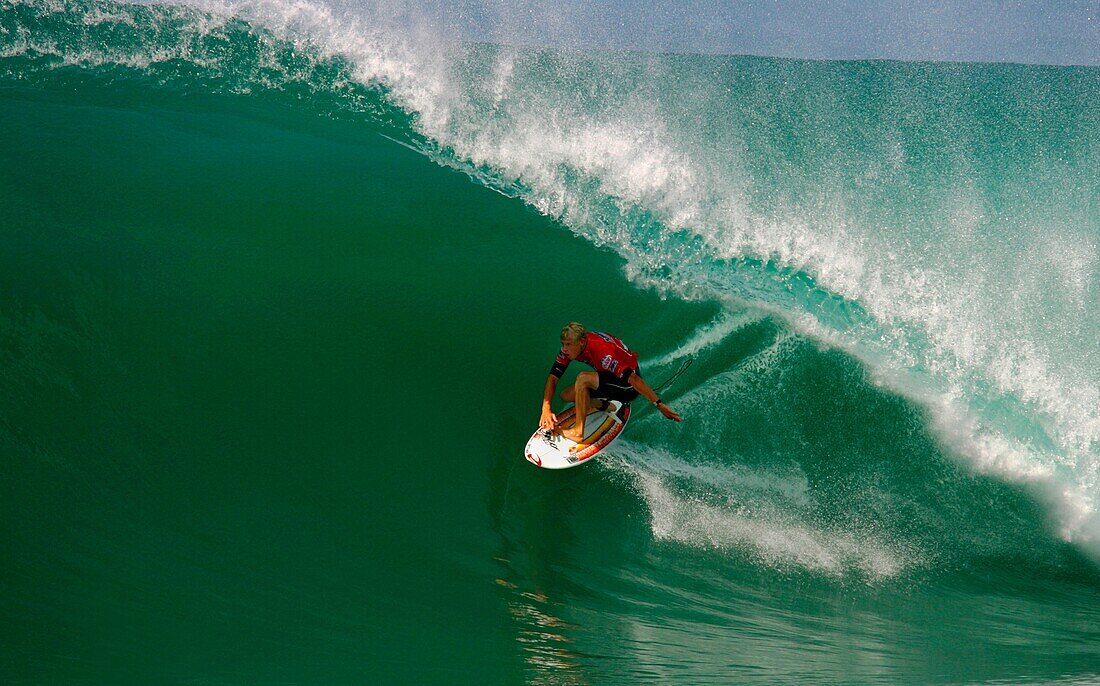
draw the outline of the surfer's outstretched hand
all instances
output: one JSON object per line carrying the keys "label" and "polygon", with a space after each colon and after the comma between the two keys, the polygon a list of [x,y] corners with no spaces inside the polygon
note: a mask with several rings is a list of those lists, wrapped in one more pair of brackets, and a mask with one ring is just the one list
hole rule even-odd
{"label": "surfer's outstretched hand", "polygon": [[661,403],[658,407],[659,411],[668,419],[678,422],[682,422],[682,417],[665,403]]}

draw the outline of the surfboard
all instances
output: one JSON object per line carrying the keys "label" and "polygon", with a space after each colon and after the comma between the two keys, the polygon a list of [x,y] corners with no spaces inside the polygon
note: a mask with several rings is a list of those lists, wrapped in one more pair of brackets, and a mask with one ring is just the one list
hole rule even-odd
{"label": "surfboard", "polygon": [[[531,436],[524,450],[526,459],[537,466],[548,469],[561,469],[574,467],[585,463],[612,444],[624,429],[630,416],[630,405],[611,400],[607,411],[592,409],[585,418],[585,438],[578,443],[540,428]],[[576,422],[575,405],[558,414],[560,429],[572,428]]]}

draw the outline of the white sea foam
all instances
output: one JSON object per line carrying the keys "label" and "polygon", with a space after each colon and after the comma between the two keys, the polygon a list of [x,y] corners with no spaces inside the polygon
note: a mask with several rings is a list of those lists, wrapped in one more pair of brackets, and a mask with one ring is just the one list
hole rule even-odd
{"label": "white sea foam", "polygon": [[[674,459],[663,465],[651,455],[645,457],[631,452],[627,469],[634,477],[650,514],[652,532],[657,539],[671,541],[706,550],[740,551],[766,564],[780,568],[797,567],[832,576],[843,576],[856,572],[873,579],[893,577],[916,562],[918,558],[913,552],[889,545],[870,532],[833,530],[800,520],[790,509],[754,509],[731,504],[717,505],[675,491],[664,483],[664,478],[681,472],[686,466]],[[774,476],[726,471],[721,479],[734,492],[763,488],[778,490],[783,496],[805,498],[805,482],[784,482]],[[715,478],[714,473],[703,475],[709,481]]]}
{"label": "white sea foam", "polygon": [[710,323],[700,328],[674,350],[653,359],[641,361],[641,366],[646,368],[665,365],[697,354],[722,342],[738,331],[764,319],[764,313],[760,310],[742,307],[734,311],[724,311]]}
{"label": "white sea foam", "polygon": [[83,16],[83,23],[87,26],[96,26],[104,24],[125,25],[132,27],[137,27],[136,23],[131,15],[123,12],[111,12],[99,7],[94,7]]}
{"label": "white sea foam", "polygon": [[674,479],[689,483],[693,492],[700,493],[705,492],[719,494],[723,497],[744,497],[745,493],[764,494],[770,498],[799,509],[811,506],[810,487],[805,475],[798,471],[786,470],[781,472],[779,468],[755,469],[738,463],[735,451],[729,448],[717,449],[723,453],[714,462],[691,462],[669,450],[659,447],[626,442],[624,449],[630,466],[650,474],[658,474],[667,479]]}

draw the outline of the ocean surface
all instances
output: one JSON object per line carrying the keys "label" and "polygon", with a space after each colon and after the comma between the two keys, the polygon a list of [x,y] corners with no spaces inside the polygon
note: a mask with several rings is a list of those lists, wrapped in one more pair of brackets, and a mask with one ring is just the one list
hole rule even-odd
{"label": "ocean surface", "polygon": [[[416,16],[315,0],[151,6],[63,0],[0,0],[0,676],[3,684],[1100,684],[1100,69],[1011,65],[848,62],[524,48],[455,41]],[[561,326],[573,319],[620,336],[638,352],[652,384],[695,361],[662,395],[685,419],[676,425],[640,403],[623,438],[596,462],[563,473],[539,470],[522,459]]]}

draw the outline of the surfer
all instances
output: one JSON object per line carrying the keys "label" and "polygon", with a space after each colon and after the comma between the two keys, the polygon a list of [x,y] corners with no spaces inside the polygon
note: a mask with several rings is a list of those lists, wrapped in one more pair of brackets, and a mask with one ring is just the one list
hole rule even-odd
{"label": "surfer", "polygon": [[560,432],[564,438],[578,442],[584,438],[584,422],[591,400],[599,402],[600,409],[606,410],[611,399],[627,403],[641,395],[653,404],[666,418],[678,422],[682,420],[681,416],[661,400],[639,373],[637,354],[629,350],[620,339],[607,333],[589,332],[580,323],[571,322],[561,330],[562,347],[554,362],[545,386],[539,428],[557,431],[557,417],[551,410],[551,401],[558,382],[571,361],[578,360],[596,369],[579,373],[574,384],[561,392],[561,400],[575,403],[577,422],[571,430]]}

